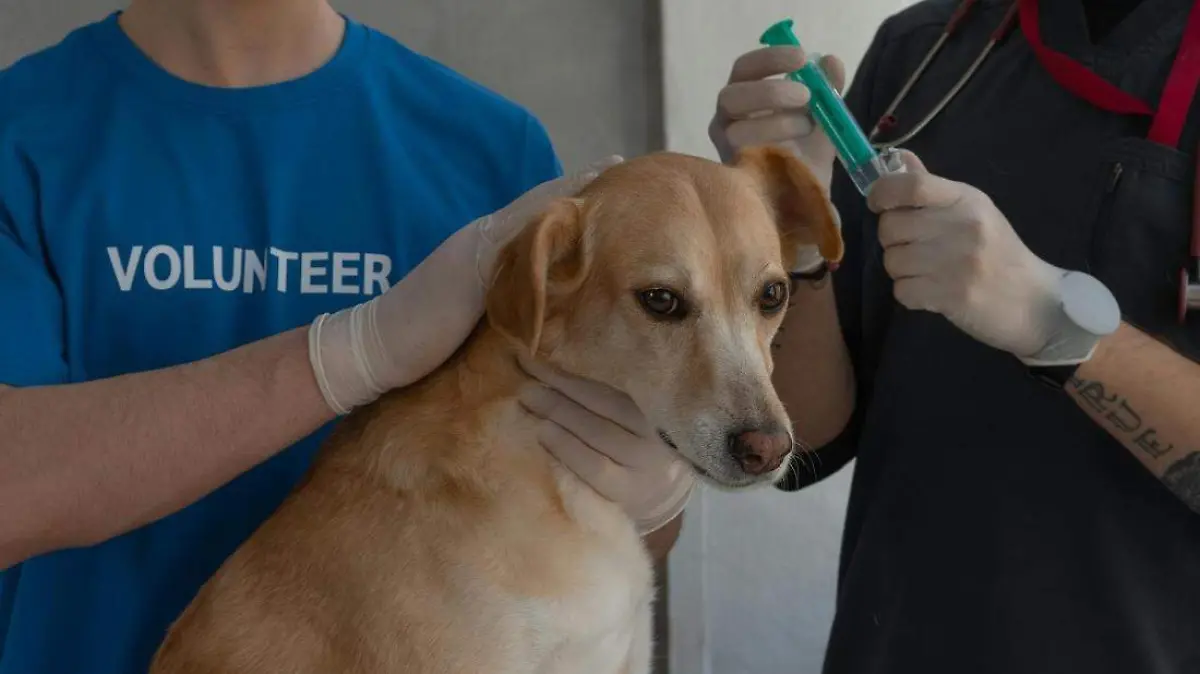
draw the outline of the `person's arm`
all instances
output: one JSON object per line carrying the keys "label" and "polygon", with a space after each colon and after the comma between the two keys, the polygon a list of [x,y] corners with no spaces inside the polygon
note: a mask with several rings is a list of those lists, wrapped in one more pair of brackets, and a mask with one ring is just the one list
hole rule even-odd
{"label": "person's arm", "polygon": [[334,416],[318,389],[308,357],[307,329],[296,329],[197,363],[85,383],[59,386],[0,387],[0,545],[0,569],[49,550],[97,543],[152,521],[188,505],[321,426]]}
{"label": "person's arm", "polygon": [[774,343],[775,368],[771,379],[793,422],[796,434],[812,450],[819,451],[837,438],[845,428],[855,405],[855,390],[853,370],[839,320],[832,278],[819,283],[799,282],[792,291],[790,307]]}
{"label": "person's arm", "polygon": [[[193,364],[69,385],[63,353],[62,299],[39,250],[33,209],[17,210],[0,199],[0,316],[22,325],[0,337],[0,431],[0,569],[51,550],[97,543],[186,506],[318,428],[323,423],[390,390],[418,381],[448,358],[476,325],[483,312],[483,286],[495,249],[554,198],[574,194],[595,177],[602,164],[578,174],[536,186],[503,209],[463,227],[386,293],[300,328]],[[36,203],[19,183],[6,195],[10,203]],[[478,279],[463,275],[463,269],[478,271]]]}
{"label": "person's arm", "polygon": [[824,280],[816,282],[802,281],[794,284],[790,307],[774,343],[775,370],[772,376],[776,389],[792,420],[797,438],[805,443],[805,451],[794,454],[787,475],[777,486],[784,491],[795,491],[816,483],[838,472],[855,457],[862,415],[862,391],[856,378],[861,375],[854,361],[854,352],[861,352],[862,235],[859,211],[853,200],[858,196],[843,171],[834,174],[833,194],[835,203],[852,213],[854,226],[842,228],[846,251],[841,266]]}
{"label": "person's arm", "polygon": [[[1050,265],[1025,246],[1005,216],[987,196],[972,186],[932,175],[917,157],[906,153],[906,173],[884,176],[873,186],[868,198],[873,209],[881,212],[879,238],[884,250],[884,266],[895,280],[894,298],[908,309],[938,313],[976,340],[1017,357],[1028,366],[1076,366],[1073,378],[1066,387],[1067,393],[1101,426],[1128,449],[1188,507],[1200,514],[1200,418],[1194,405],[1200,397],[1200,366],[1133,326],[1118,321],[1116,301],[1110,294],[1111,323],[1105,323],[1099,280]],[[1085,306],[1094,306],[1091,331],[1076,323],[1066,309],[1067,291],[1092,287]],[[1067,285],[1070,278],[1089,285]]]}
{"label": "person's arm", "polygon": [[1200,365],[1136,328],[1123,323],[1116,332],[1100,341],[1092,358],[1081,364],[1066,388],[1068,393],[1088,415],[1129,450],[1153,474],[1190,509],[1200,514],[1200,416],[1197,412],[1197,403],[1200,399]]}

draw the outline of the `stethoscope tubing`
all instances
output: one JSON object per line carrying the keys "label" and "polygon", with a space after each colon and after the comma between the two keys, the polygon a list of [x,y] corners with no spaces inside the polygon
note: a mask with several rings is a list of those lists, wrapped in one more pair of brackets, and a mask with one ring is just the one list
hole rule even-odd
{"label": "stethoscope tubing", "polygon": [[[873,147],[881,151],[893,149],[910,141],[936,119],[973,77],[997,45],[1005,36],[1015,23],[1019,7],[1017,0],[1012,1],[1005,15],[977,56],[951,88],[910,130],[898,137],[887,141],[876,140],[880,133],[896,126],[895,113],[972,8],[978,0],[963,0],[957,7],[937,40],[930,48],[876,123],[868,137]],[[1178,322],[1184,324],[1190,310],[1200,309],[1200,191],[1193,195],[1192,235],[1189,247],[1191,267],[1180,270],[1178,305]],[[1196,190],[1200,190],[1200,166],[1199,162],[1196,177]]]}
{"label": "stethoscope tubing", "polygon": [[890,141],[875,141],[883,128],[895,125],[894,113],[920,79],[977,0],[962,0],[936,42],[929,50],[877,122],[869,135],[873,147],[878,150],[892,149],[910,141],[916,136],[943,111],[972,78],[997,45],[1014,25],[1017,16],[1018,4],[1013,0],[1004,17],[980,52],[963,74],[933,108],[906,133]]}

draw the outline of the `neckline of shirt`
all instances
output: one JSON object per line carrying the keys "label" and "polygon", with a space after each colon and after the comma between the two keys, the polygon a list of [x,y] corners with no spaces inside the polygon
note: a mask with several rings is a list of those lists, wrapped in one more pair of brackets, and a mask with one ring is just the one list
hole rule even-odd
{"label": "neckline of shirt", "polygon": [[120,12],[116,11],[92,26],[89,34],[98,48],[126,74],[160,97],[211,110],[231,112],[251,112],[291,107],[328,97],[330,91],[347,83],[349,75],[356,71],[367,48],[369,29],[343,15],[345,29],[341,44],[333,56],[318,68],[307,74],[285,81],[264,86],[235,88],[210,86],[187,81],[168,72],[152,60],[131,40],[118,23]]}

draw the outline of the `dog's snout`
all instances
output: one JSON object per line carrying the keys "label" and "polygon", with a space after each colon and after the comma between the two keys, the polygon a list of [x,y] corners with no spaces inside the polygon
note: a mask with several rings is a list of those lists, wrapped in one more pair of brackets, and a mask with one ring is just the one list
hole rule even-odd
{"label": "dog's snout", "polygon": [[729,452],[739,463],[744,471],[752,475],[760,475],[778,469],[792,448],[792,439],[786,432],[770,429],[751,429],[732,433],[728,439]]}

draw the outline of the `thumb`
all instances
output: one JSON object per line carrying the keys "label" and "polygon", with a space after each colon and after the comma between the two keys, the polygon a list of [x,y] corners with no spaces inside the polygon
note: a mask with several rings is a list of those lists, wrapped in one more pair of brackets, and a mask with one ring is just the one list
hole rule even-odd
{"label": "thumb", "polygon": [[910,151],[901,149],[898,152],[905,168],[906,172],[917,174],[928,174],[929,171],[917,155]]}
{"label": "thumb", "polygon": [[839,94],[844,94],[845,80],[845,67],[841,60],[835,56],[831,55],[825,55],[820,58],[818,65],[825,74],[830,83]]}

